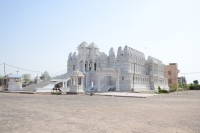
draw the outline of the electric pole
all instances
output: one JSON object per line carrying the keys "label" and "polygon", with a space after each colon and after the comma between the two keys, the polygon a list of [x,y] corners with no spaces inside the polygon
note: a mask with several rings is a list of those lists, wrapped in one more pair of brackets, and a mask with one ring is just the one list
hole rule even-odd
{"label": "electric pole", "polygon": [[18,72],[19,72],[18,70],[16,71],[17,73],[18,76]]}
{"label": "electric pole", "polygon": [[5,90],[5,87],[4,78],[6,78],[6,74],[5,67],[5,62],[4,64],[4,74],[5,76],[3,78],[3,90]]}
{"label": "electric pole", "polygon": [[4,62],[4,75],[6,76],[5,64]]}

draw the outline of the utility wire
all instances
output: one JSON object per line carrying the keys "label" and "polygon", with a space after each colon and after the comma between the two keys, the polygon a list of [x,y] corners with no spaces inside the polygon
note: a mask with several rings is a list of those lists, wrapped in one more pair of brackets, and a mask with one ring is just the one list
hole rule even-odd
{"label": "utility wire", "polygon": [[18,67],[13,66],[8,64],[5,65],[12,67],[23,70],[32,72],[43,73],[43,72],[31,70],[25,69]]}
{"label": "utility wire", "polygon": [[[23,70],[27,71],[41,73],[45,73],[43,72],[32,70],[30,70],[18,67],[10,65],[5,63],[5,66],[6,65],[12,67]],[[193,72],[189,73],[177,73],[180,74],[195,74],[200,73],[200,72]],[[62,70],[64,71],[60,71],[49,75],[55,75],[59,73],[67,71],[68,70]],[[174,74],[178,74],[176,73],[171,73],[171,75]],[[4,63],[3,63],[1,64],[0,65],[3,65]],[[169,73],[167,72],[162,72],[165,73]]]}
{"label": "utility wire", "polygon": [[200,73],[200,72],[194,72],[190,73],[179,73],[182,74],[193,74]]}
{"label": "utility wire", "polygon": [[[5,63],[5,65],[15,68],[27,71],[41,73],[45,73],[43,72],[33,70],[30,70],[18,67],[11,65]],[[53,74],[49,73],[51,75],[55,75],[59,73],[67,71],[68,70],[62,70],[64,71],[60,71]],[[2,66],[4,64],[3,62]],[[0,63],[0,65],[1,65],[1,64]]]}
{"label": "utility wire", "polygon": [[[63,70],[64,71],[57,72],[53,74],[50,74],[53,77],[64,75],[65,73],[63,73],[63,72],[67,72],[67,70]],[[58,73],[61,73],[61,74],[58,74]],[[61,73],[62,72],[62,73]]]}
{"label": "utility wire", "polygon": [[[64,72],[68,71],[66,70],[62,71],[55,73],[49,75],[55,76],[53,75],[58,75],[58,73]],[[64,73],[62,73],[62,74],[63,74]],[[60,73],[60,75],[61,75],[61,74]]]}

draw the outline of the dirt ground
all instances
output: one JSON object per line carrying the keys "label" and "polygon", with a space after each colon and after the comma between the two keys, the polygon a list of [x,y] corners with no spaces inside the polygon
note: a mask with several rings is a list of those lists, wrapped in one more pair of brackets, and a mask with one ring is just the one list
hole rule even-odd
{"label": "dirt ground", "polygon": [[83,133],[96,133],[94,132],[103,133],[160,133],[162,132],[167,133],[200,133],[200,91],[189,91],[187,92],[182,92],[167,94],[163,94],[147,98],[134,98],[120,97],[104,96],[74,95],[52,95],[28,94],[0,93],[0,133],[66,133],[70,132]]}

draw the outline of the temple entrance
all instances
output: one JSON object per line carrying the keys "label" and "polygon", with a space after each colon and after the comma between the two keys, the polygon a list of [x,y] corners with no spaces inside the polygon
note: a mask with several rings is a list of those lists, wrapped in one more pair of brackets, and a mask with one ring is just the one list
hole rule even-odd
{"label": "temple entrance", "polygon": [[116,91],[116,78],[115,78],[111,76],[106,76],[102,78],[101,81],[101,91]]}
{"label": "temple entrance", "polygon": [[111,68],[98,68],[97,71],[98,80],[97,91],[120,91],[119,86],[119,81],[120,69],[118,68],[119,69]]}

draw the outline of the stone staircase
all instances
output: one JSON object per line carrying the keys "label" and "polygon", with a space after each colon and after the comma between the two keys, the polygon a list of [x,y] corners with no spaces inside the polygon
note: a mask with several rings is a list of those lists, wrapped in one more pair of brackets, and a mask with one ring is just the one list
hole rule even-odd
{"label": "stone staircase", "polygon": [[[91,90],[89,89],[92,89],[91,85],[87,86],[89,87],[84,88],[85,93],[86,92]],[[97,89],[95,85],[94,86],[94,91],[98,90]]]}
{"label": "stone staircase", "polygon": [[64,73],[66,74],[62,74],[54,77],[51,79],[69,79],[70,78],[70,74],[72,73]]}
{"label": "stone staircase", "polygon": [[42,81],[37,84],[32,84],[28,86],[22,88],[24,89],[21,90],[26,91],[34,91],[38,88],[42,88],[50,84],[54,84],[57,82],[52,82],[49,80],[45,80],[43,81]]}
{"label": "stone staircase", "polygon": [[[106,85],[102,87],[101,90],[102,92],[115,91],[116,91],[116,86],[115,86]],[[92,89],[91,85],[88,85],[88,87],[84,88],[84,91],[90,91],[91,87]],[[94,90],[97,91],[97,88],[94,84]]]}
{"label": "stone staircase", "polygon": [[101,91],[114,91],[115,86],[106,85],[102,87]]}
{"label": "stone staircase", "polygon": [[[53,77],[51,80],[46,80],[42,81],[37,84],[32,84],[28,86],[22,88],[24,89],[21,90],[25,91],[29,91],[33,92],[34,91],[38,89],[36,88],[44,88],[44,90],[46,85],[46,88],[49,88],[49,86],[55,86],[53,85],[57,83],[60,82],[58,81],[63,79],[68,80],[70,78],[70,74],[72,73],[66,73],[64,74]],[[54,87],[50,87],[52,88]]]}

